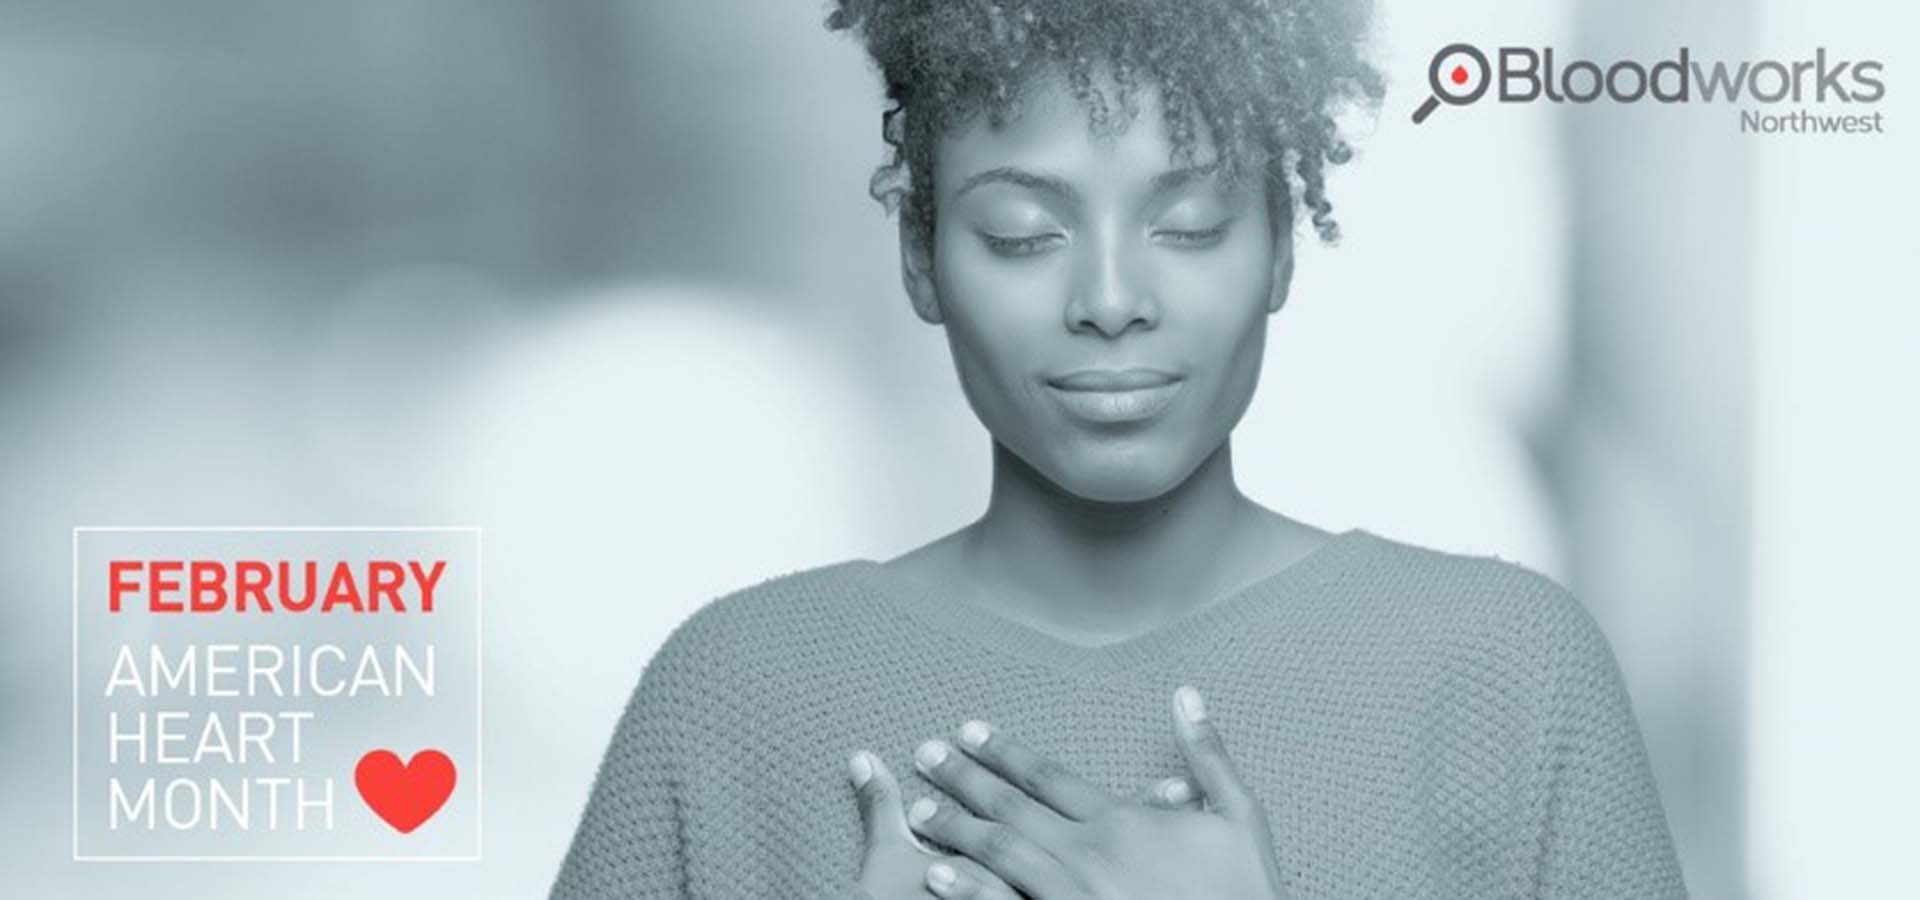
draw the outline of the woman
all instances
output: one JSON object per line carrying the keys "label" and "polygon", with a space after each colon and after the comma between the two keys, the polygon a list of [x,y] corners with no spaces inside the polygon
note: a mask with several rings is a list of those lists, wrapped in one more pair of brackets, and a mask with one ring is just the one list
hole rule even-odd
{"label": "woman", "polygon": [[1134,898],[1685,897],[1682,880],[1634,717],[1608,644],[1579,604],[1554,581],[1508,562],[1425,550],[1354,529],[1332,534],[1260,506],[1234,485],[1229,436],[1256,389],[1267,320],[1287,299],[1297,206],[1326,241],[1336,239],[1322,169],[1349,156],[1331,118],[1347,102],[1378,99],[1381,80],[1359,55],[1367,11],[1336,1],[840,2],[828,23],[862,36],[894,101],[883,130],[897,157],[876,176],[873,193],[899,208],[902,273],[915,313],[945,330],[965,397],[992,436],[992,496],[978,521],[891,561],[850,560],[772,579],[715,600],[679,627],[650,662],[618,726],[553,892],[555,897]]}

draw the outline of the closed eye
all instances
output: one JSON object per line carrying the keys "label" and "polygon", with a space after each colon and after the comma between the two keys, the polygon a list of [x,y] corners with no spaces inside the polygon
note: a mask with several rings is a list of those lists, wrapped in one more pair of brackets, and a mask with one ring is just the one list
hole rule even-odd
{"label": "closed eye", "polygon": [[1210,228],[1195,230],[1161,229],[1153,233],[1156,238],[1175,246],[1195,248],[1208,247],[1218,243],[1232,223],[1231,219]]}
{"label": "closed eye", "polygon": [[1009,236],[997,235],[983,231],[978,234],[990,250],[999,255],[1013,257],[1033,255],[1044,252],[1065,240],[1065,236],[1055,233],[1046,233],[1035,235]]}

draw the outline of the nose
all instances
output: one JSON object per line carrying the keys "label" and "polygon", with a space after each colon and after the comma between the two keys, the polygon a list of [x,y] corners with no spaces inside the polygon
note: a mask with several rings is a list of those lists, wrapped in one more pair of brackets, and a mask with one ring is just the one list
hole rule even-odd
{"label": "nose", "polygon": [[1147,331],[1157,326],[1160,312],[1146,273],[1147,254],[1125,246],[1118,229],[1106,229],[1105,234],[1081,243],[1071,291],[1065,310],[1065,326],[1073,333],[1092,332],[1114,339],[1136,325]]}

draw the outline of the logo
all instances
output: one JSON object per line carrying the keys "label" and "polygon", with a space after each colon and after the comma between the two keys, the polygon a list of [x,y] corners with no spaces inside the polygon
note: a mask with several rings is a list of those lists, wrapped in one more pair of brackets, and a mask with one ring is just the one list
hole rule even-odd
{"label": "logo", "polygon": [[1429,67],[1428,78],[1431,94],[1414,112],[1411,120],[1416,124],[1422,123],[1442,102],[1457,106],[1466,106],[1479,100],[1486,92],[1493,79],[1487,57],[1474,45],[1463,43],[1454,43],[1443,48],[1434,55]]}
{"label": "logo", "polygon": [[[1420,125],[1443,103],[1464,108],[1491,93],[1502,103],[1556,103],[1589,104],[1604,100],[1617,104],[1737,104],[1740,131],[1755,133],[1884,133],[1884,112],[1858,109],[1880,103],[1887,94],[1882,60],[1842,58],[1819,46],[1810,57],[1794,60],[1702,61],[1683,45],[1671,57],[1650,61],[1623,59],[1603,63],[1588,59],[1558,60],[1552,47],[1501,46],[1495,49],[1492,62],[1486,52],[1471,43],[1448,44],[1433,55],[1428,71],[1429,95],[1413,112],[1411,121]],[[1783,105],[1796,108],[1776,112]]]}

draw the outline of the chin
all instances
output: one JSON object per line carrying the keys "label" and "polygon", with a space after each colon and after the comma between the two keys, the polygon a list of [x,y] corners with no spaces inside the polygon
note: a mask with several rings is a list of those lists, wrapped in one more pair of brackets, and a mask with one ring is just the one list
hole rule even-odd
{"label": "chin", "polygon": [[1087,500],[1113,503],[1146,501],[1159,497],[1178,487],[1194,467],[1157,448],[1139,448],[1125,453],[1093,451],[1076,453],[1056,461],[1044,474],[1064,491]]}

